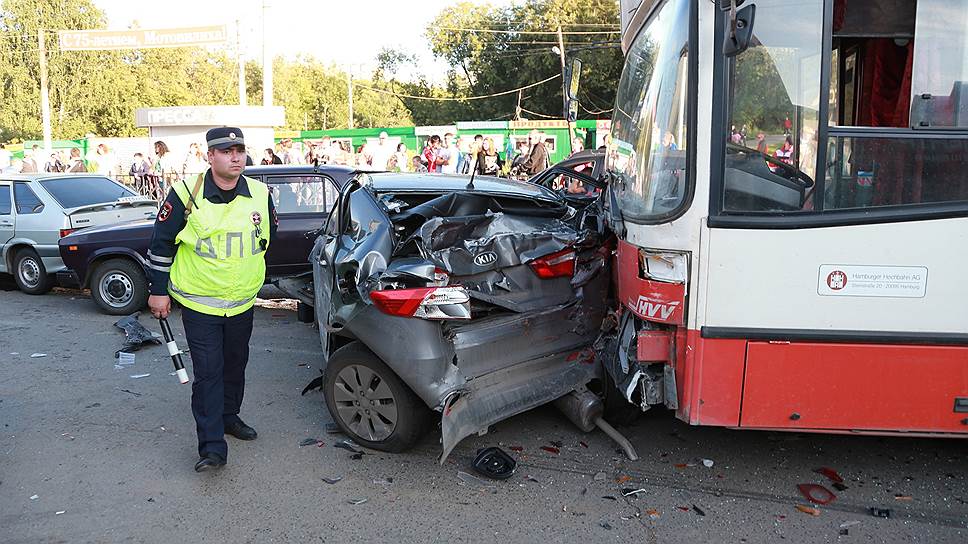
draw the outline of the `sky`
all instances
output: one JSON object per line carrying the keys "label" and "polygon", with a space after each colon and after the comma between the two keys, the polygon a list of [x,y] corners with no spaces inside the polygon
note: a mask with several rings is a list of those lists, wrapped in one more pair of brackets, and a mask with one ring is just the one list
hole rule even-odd
{"label": "sky", "polygon": [[[419,3],[402,0],[289,0],[238,0],[234,3],[193,0],[165,0],[149,4],[127,0],[93,0],[95,5],[107,14],[109,29],[127,29],[135,22],[142,29],[187,27],[226,24],[234,37],[235,21],[239,19],[243,52],[246,58],[262,62],[263,4],[267,4],[265,22],[266,43],[276,54],[291,58],[300,53],[310,55],[326,63],[336,64],[360,76],[368,76],[375,66],[375,57],[384,46],[420,56],[420,71],[436,82],[442,81],[447,69],[447,64],[434,58],[424,34],[427,23],[452,2]],[[506,5],[514,0],[472,0],[480,4]],[[401,73],[403,79],[413,74]]]}

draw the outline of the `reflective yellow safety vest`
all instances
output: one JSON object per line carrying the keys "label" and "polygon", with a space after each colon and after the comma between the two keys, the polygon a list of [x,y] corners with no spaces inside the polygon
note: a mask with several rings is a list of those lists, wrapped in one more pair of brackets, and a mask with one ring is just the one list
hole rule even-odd
{"label": "reflective yellow safety vest", "polygon": [[[252,307],[265,278],[265,247],[260,246],[260,240],[265,240],[268,247],[270,222],[267,186],[256,180],[242,176],[238,183],[247,183],[251,198],[238,195],[228,204],[215,204],[198,195],[194,196],[194,204],[185,226],[176,236],[177,251],[170,271],[169,294],[185,307],[205,314],[229,317],[240,314]],[[174,183],[173,188],[188,209],[190,190],[182,183]]]}

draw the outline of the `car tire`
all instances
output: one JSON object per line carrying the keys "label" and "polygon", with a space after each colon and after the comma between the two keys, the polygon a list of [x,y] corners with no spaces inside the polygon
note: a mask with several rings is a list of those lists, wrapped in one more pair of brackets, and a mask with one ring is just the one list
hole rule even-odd
{"label": "car tire", "polygon": [[114,258],[103,262],[96,267],[91,277],[90,286],[92,298],[102,311],[110,315],[129,315],[145,307],[149,293],[147,279],[143,267],[130,259],[122,258]]}
{"label": "car tire", "polygon": [[315,320],[315,312],[314,307],[302,302],[297,302],[297,318],[299,322],[304,323],[313,323]]}
{"label": "car tire", "polygon": [[16,284],[21,291],[28,294],[39,295],[47,293],[53,285],[52,280],[48,274],[42,260],[36,251],[31,248],[22,248],[15,255],[13,273]]}
{"label": "car tire", "polygon": [[430,427],[430,410],[390,368],[360,342],[352,342],[336,351],[330,358],[323,377],[323,390],[328,410],[336,423],[345,433],[360,445],[377,450],[396,453],[411,449]]}

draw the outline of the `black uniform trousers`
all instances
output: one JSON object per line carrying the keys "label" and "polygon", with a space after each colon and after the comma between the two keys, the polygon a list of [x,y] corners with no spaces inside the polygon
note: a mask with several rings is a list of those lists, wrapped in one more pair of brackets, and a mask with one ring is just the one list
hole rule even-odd
{"label": "black uniform trousers", "polygon": [[243,398],[245,381],[244,375],[249,355],[249,342],[253,326],[254,309],[232,317],[213,316],[183,307],[182,316],[191,358],[194,376],[191,405],[197,428],[199,456],[214,452],[227,460],[227,444],[224,437],[224,425],[240,420],[238,415]]}

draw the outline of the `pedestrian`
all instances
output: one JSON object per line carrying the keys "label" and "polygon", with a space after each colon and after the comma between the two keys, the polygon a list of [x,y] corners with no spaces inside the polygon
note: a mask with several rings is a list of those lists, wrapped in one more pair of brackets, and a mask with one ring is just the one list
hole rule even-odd
{"label": "pedestrian", "polygon": [[790,135],[792,130],[792,122],[789,117],[790,116],[786,116],[783,122],[784,132],[785,135]]}
{"label": "pedestrian", "polygon": [[405,172],[411,170],[411,163],[408,159],[408,151],[406,145],[402,142],[397,144],[395,151],[393,155],[397,169],[396,171]]}
{"label": "pedestrian", "polygon": [[36,159],[39,154],[39,145],[33,145],[30,155],[25,154],[20,172],[25,173],[34,173],[38,172],[38,164]]}
{"label": "pedestrian", "polygon": [[390,157],[395,153],[394,148],[388,141],[388,133],[384,131],[379,134],[377,145],[367,145],[370,157],[370,165],[376,170],[387,170]]}
{"label": "pedestrian", "polygon": [[88,172],[87,168],[81,156],[80,149],[76,147],[70,148],[70,157],[67,164],[67,172],[73,173]]}
{"label": "pedestrian", "polygon": [[169,317],[172,297],[182,306],[182,319],[192,360],[194,376],[191,405],[197,431],[199,459],[193,468],[199,472],[222,467],[228,460],[227,434],[241,440],[255,440],[258,432],[239,418],[243,398],[255,299],[265,280],[265,253],[276,235],[277,219],[271,196],[265,184],[242,175],[246,155],[242,130],[231,126],[210,129],[206,135],[209,169],[195,178],[192,188],[184,179],[173,185],[158,213],[148,254],[148,268],[150,284],[149,308],[156,318]]}
{"label": "pedestrian", "polygon": [[530,150],[527,159],[521,167],[528,176],[532,176],[544,170],[548,167],[548,153],[543,140],[542,135],[539,131],[534,130],[529,134],[528,141],[530,146]]}
{"label": "pedestrian", "polygon": [[496,149],[493,139],[489,137],[483,140],[480,150],[477,155],[476,162],[477,174],[484,175],[497,176],[503,167],[503,162]]}
{"label": "pedestrian", "polygon": [[266,148],[264,151],[264,156],[260,163],[262,165],[279,165],[283,164],[282,158],[275,154],[272,148]]}
{"label": "pedestrian", "polygon": [[58,173],[66,171],[66,167],[60,159],[59,155],[55,152],[56,153],[51,153],[49,160],[45,163],[44,171],[50,173]]}
{"label": "pedestrian", "polygon": [[416,173],[428,173],[428,168],[423,162],[421,155],[413,155],[411,162],[411,170]]}
{"label": "pedestrian", "polygon": [[208,164],[204,154],[201,150],[200,144],[194,142],[190,144],[189,149],[182,167],[182,171],[185,176],[191,177],[200,173],[204,173],[208,168]]}
{"label": "pedestrian", "polygon": [[129,170],[129,174],[136,189],[139,193],[147,195],[149,192],[149,188],[146,184],[146,177],[150,174],[151,166],[140,152],[136,152],[133,156],[133,160]]}
{"label": "pedestrian", "polygon": [[426,168],[428,172],[433,173],[440,171],[439,159],[440,161],[439,152],[441,138],[437,135],[432,135],[430,138],[421,155],[421,162]]}
{"label": "pedestrian", "polygon": [[4,171],[11,166],[13,156],[10,151],[6,149],[6,144],[0,144],[0,171]]}
{"label": "pedestrian", "polygon": [[451,133],[445,133],[439,152],[439,158],[440,172],[447,174],[457,174],[458,158],[460,153],[459,149],[454,141],[454,135]]}
{"label": "pedestrian", "polygon": [[756,134],[756,150],[760,153],[764,154],[764,155],[768,154],[767,144],[765,140],[765,135],[762,131]]}

